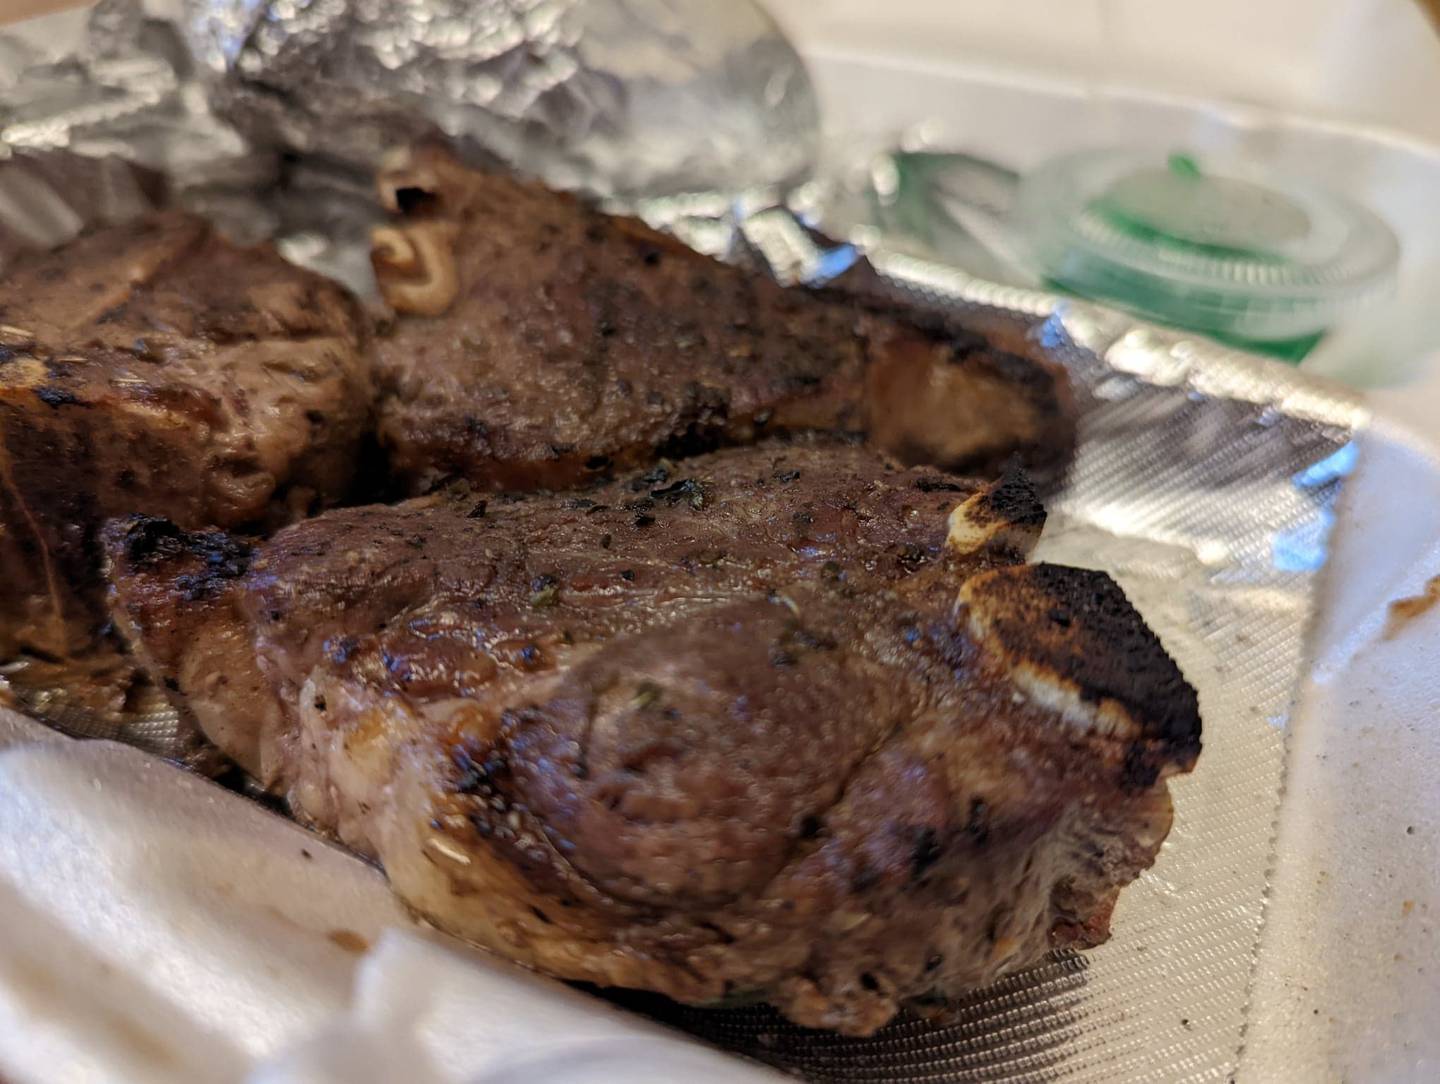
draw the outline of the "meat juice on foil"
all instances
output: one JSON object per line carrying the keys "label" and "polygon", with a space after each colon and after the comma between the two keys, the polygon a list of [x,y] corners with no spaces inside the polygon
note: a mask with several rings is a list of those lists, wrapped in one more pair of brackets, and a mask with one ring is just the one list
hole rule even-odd
{"label": "meat juice on foil", "polygon": [[[637,210],[703,250],[763,266],[785,281],[825,282],[857,261],[856,248],[819,242],[809,227],[826,222],[827,183],[814,177],[819,113],[801,63],[767,17],[747,4],[708,5],[695,0],[552,0],[263,3],[259,0],[106,0],[82,24],[71,15],[0,38],[0,261],[65,241],[87,225],[122,220],[163,201],[200,209],[240,238],[273,237],[289,257],[370,293],[366,238],[374,213],[368,176],[392,143],[429,130],[451,136],[474,162],[498,162]],[[1002,340],[1019,337],[1070,367],[1082,409],[1080,451],[1053,509],[1040,557],[1106,569],[1120,581],[1200,693],[1207,747],[1193,775],[1173,782],[1176,823],[1157,865],[1121,896],[1111,942],[1082,956],[1064,955],[973,995],[935,1020],[903,1018],[866,1040],[800,1030],[763,1007],[700,1011],[638,998],[636,1006],[709,1040],[816,1081],[1225,1079],[1239,1060],[1284,778],[1289,714],[1304,669],[1335,505],[1366,415],[1353,395],[1277,366],[1089,305],[981,281],[958,270],[888,250],[867,232],[868,286],[953,313]],[[175,718],[154,697],[67,685],[30,663],[9,673],[31,710],[73,734],[122,739],[162,754],[182,755]],[[776,195],[810,179],[802,215]]]}

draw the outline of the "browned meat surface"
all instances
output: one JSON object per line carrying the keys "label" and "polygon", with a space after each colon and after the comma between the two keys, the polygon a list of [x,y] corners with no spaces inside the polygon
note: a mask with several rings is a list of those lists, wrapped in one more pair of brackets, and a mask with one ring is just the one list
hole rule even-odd
{"label": "browned meat surface", "polygon": [[800,1023],[868,1034],[910,999],[955,993],[1035,962],[1054,946],[1103,941],[1116,892],[1152,862],[1172,820],[1166,778],[1191,767],[1201,744],[1195,694],[1116,585],[1103,574],[1022,562],[1045,518],[1027,482],[1015,476],[988,489],[925,469],[891,469],[863,448],[764,445],[693,458],[574,497],[501,498],[456,490],[391,507],[347,508],[292,526],[253,548],[220,531],[189,533],[144,516],[113,524],[106,533],[119,623],[214,741],[291,802],[295,813],[381,861],[399,894],[441,926],[557,976],[660,992],[696,1004],[740,994],[763,996]]}
{"label": "browned meat surface", "polygon": [[274,524],[339,498],[349,486],[360,439],[369,425],[371,393],[359,312],[341,288],[286,263],[272,250],[233,247],[193,216],[166,214],[94,233],[11,271],[0,282],[0,578],[0,657],[25,648],[59,656],[88,646],[104,616],[96,532],[106,517],[135,512],[163,515],[184,526]]}
{"label": "browned meat surface", "polygon": [[655,459],[796,429],[862,432],[907,462],[989,471],[1018,453],[1032,469],[1052,469],[1065,462],[1074,442],[1072,408],[1064,375],[1048,364],[995,349],[980,337],[898,309],[829,292],[782,288],[766,278],[710,260],[635,220],[608,216],[530,182],[464,170],[438,150],[420,149],[381,177],[382,196],[397,213],[394,224],[376,231],[373,258],[383,295],[403,317],[377,345],[380,434],[401,476],[416,493],[449,475],[493,489],[565,488]]}

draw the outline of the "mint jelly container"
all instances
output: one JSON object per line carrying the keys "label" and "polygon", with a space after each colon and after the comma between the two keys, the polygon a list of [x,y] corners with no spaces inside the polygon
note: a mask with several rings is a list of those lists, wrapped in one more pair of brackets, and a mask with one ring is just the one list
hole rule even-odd
{"label": "mint jelly container", "polygon": [[1042,166],[1023,180],[1013,216],[1029,261],[1051,287],[1110,304],[1162,323],[1199,332],[1229,343],[1298,362],[1329,328],[1393,291],[1400,247],[1392,230],[1373,212],[1311,180],[1275,176],[1239,162],[1134,150],[1101,150],[1064,156]]}

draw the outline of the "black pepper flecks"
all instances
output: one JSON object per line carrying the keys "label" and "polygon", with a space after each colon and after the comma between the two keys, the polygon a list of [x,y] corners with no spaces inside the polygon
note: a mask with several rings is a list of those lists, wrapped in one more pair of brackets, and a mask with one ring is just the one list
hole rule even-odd
{"label": "black pepper flecks", "polygon": [[650,497],[656,500],[664,500],[673,505],[684,501],[693,509],[698,511],[705,506],[706,496],[703,485],[693,478],[683,478],[669,485],[651,490]]}
{"label": "black pepper flecks", "polygon": [[918,879],[939,860],[944,852],[935,829],[930,826],[922,826],[914,830],[914,834],[911,852],[911,879]]}
{"label": "black pepper flecks", "polygon": [[326,640],[323,645],[323,650],[327,660],[338,665],[344,665],[350,658],[359,645],[358,639],[352,636],[341,636]]}
{"label": "black pepper flecks", "polygon": [[81,402],[75,394],[65,389],[48,385],[35,388],[35,396],[52,409],[58,409],[63,406],[72,405],[77,405]]}
{"label": "black pepper flecks", "polygon": [[976,847],[984,846],[988,841],[990,830],[990,812],[988,804],[983,798],[972,798],[968,818],[964,830]]}

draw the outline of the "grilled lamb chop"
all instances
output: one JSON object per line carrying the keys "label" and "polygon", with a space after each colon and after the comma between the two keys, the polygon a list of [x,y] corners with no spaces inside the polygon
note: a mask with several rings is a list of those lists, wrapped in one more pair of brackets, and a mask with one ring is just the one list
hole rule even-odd
{"label": "grilled lamb chop", "polygon": [[1152,862],[1172,820],[1166,777],[1191,768],[1201,745],[1195,693],[1107,575],[1023,562],[1045,515],[1023,478],[982,486],[924,469],[893,469],[860,447],[760,446],[697,457],[573,497],[496,498],[453,490],[398,505],[330,511],[252,547],[220,531],[188,532],[142,516],[106,528],[117,621],[211,738],[315,825],[382,863],[398,893],[442,927],[551,974],[706,1003],[737,994],[763,996],[798,1023],[865,1035],[885,1023],[906,1000],[956,993],[1034,963],[1054,946],[1102,942],[1117,892]]}
{"label": "grilled lamb chop", "polygon": [[273,250],[233,247],[197,218],[170,212],[97,232],[13,269],[0,282],[0,567],[6,590],[0,594],[0,658],[27,649],[61,657],[89,646],[104,618],[97,531],[105,518],[135,512],[163,515],[186,527],[277,524],[346,494],[358,446],[369,423],[371,388],[363,350],[361,314],[343,289],[283,261]]}
{"label": "grilled lamb chop", "polygon": [[382,198],[397,218],[374,234],[373,260],[382,294],[403,317],[377,344],[380,437],[411,492],[423,492],[439,478],[459,475],[482,487],[501,489],[566,488],[668,455],[752,441],[759,435],[808,430],[862,432],[906,462],[989,471],[1017,453],[1032,469],[1055,469],[1069,457],[1074,441],[1073,411],[1064,375],[1048,364],[995,349],[979,337],[912,312],[834,292],[783,288],[767,278],[716,262],[632,219],[608,216],[530,182],[466,170],[437,148],[414,150],[379,179]]}

